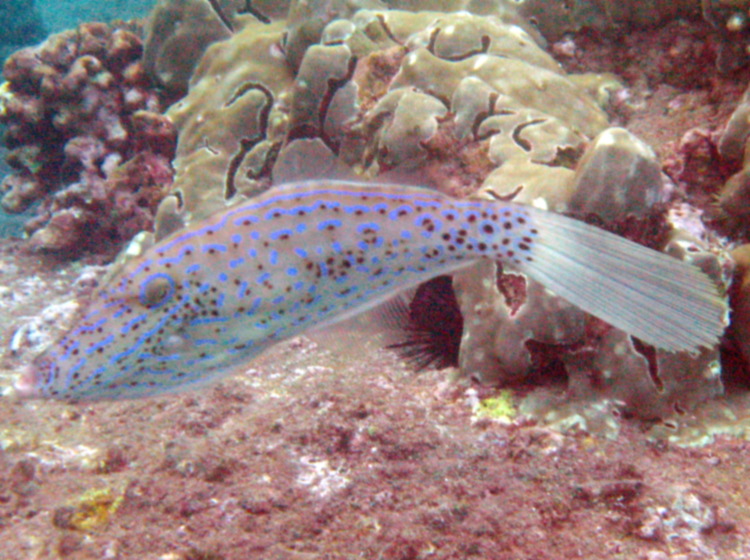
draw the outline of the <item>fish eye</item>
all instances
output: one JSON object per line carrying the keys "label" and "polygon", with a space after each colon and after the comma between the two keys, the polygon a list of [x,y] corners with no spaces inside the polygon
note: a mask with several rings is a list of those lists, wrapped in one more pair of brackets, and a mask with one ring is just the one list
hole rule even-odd
{"label": "fish eye", "polygon": [[168,302],[174,294],[175,288],[175,284],[173,278],[166,274],[160,273],[149,276],[141,285],[139,298],[142,304],[149,309],[157,308]]}

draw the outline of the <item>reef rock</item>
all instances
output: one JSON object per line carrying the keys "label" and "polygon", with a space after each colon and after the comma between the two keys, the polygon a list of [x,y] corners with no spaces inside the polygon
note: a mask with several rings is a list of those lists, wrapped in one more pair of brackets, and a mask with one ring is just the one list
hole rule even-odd
{"label": "reef rock", "polygon": [[139,37],[128,30],[112,28],[104,24],[83,24],[76,30],[54,35],[41,45],[19,51],[6,60],[4,72],[7,82],[3,84],[0,99],[0,120],[7,125],[6,143],[10,151],[8,159],[15,172],[4,179],[2,206],[7,212],[21,212],[40,201],[36,216],[25,225],[34,247],[57,252],[69,252],[118,246],[139,231],[151,227],[157,205],[171,184],[171,162],[175,136],[170,122],[161,113],[157,95],[151,88],[140,61],[142,46]]}

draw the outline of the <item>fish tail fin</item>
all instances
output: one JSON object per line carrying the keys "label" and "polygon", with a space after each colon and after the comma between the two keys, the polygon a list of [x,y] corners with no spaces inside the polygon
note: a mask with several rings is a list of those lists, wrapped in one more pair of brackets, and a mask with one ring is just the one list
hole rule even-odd
{"label": "fish tail fin", "polygon": [[670,351],[694,350],[702,346],[710,348],[716,344],[726,326],[728,314],[726,300],[719,295],[716,284],[697,267],[577,220],[550,212],[529,208],[529,213],[539,235],[530,252],[530,258],[517,267],[563,298],[587,312],[651,345]]}

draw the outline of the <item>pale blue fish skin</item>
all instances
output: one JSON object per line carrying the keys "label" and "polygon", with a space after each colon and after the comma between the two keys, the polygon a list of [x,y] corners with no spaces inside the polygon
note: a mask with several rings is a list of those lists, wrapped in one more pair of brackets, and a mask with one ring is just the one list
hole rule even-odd
{"label": "pale blue fish skin", "polygon": [[314,327],[353,315],[431,277],[451,272],[480,258],[491,258],[521,269],[534,263],[534,252],[541,241],[534,210],[514,203],[473,200],[455,200],[434,191],[414,187],[318,181],[278,187],[173,234],[130,262],[96,295],[69,332],[33,362],[16,387],[25,396],[80,400],[117,399],[151,396],[201,386],[234,371],[273,344]]}

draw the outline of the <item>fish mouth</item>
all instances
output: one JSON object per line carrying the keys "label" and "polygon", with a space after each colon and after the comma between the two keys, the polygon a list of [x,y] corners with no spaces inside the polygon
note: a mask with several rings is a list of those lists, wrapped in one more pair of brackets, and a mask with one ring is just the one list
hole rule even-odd
{"label": "fish mouth", "polygon": [[27,365],[22,370],[13,387],[16,393],[20,398],[27,399],[39,398],[43,396],[41,389],[39,368],[32,365]]}

